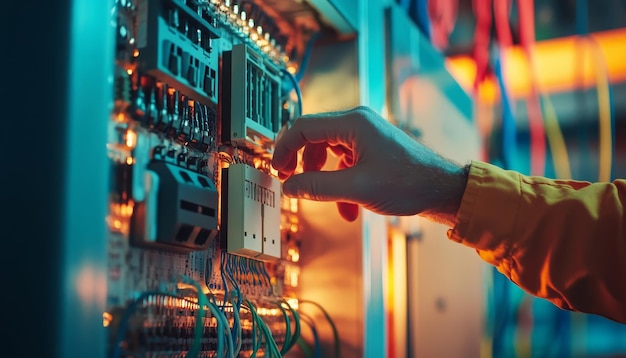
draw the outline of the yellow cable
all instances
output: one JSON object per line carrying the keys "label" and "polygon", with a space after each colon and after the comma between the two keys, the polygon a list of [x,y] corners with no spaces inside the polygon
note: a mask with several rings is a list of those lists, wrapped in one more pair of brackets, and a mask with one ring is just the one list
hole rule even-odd
{"label": "yellow cable", "polygon": [[[555,171],[557,178],[570,179],[571,175],[570,163],[566,143],[553,105],[549,96],[539,87],[538,92],[544,103],[543,110],[544,112],[545,132],[549,145]],[[536,87],[536,70],[534,60],[531,55],[526,57],[532,84]]]}
{"label": "yellow cable", "polygon": [[556,113],[550,98],[549,95],[541,94],[544,104],[544,117],[546,128],[545,132],[549,143],[553,159],[553,163],[557,178],[568,179],[572,178],[569,159],[566,145],[564,137],[562,133]]}
{"label": "yellow cable", "polygon": [[599,128],[599,181],[607,182],[611,180],[612,152],[613,143],[612,135],[610,97],[609,88],[609,83],[605,59],[601,50],[593,39],[589,38],[589,42],[591,46],[596,70],[595,75],[597,88],[598,102]]}

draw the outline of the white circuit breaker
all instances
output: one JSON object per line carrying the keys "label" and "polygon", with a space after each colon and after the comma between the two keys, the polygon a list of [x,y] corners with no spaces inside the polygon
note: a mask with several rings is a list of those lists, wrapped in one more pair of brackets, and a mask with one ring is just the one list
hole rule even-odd
{"label": "white circuit breaker", "polygon": [[224,216],[222,222],[227,224],[222,230],[226,238],[228,252],[248,257],[267,260],[280,258],[281,251],[280,232],[280,183],[277,179],[246,164],[232,164],[223,171],[223,183],[227,183],[227,187],[222,197],[222,212]]}

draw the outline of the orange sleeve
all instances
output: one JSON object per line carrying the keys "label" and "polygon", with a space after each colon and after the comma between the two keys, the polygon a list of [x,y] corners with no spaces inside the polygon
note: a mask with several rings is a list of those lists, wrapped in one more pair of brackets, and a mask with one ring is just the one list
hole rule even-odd
{"label": "orange sleeve", "polygon": [[455,227],[448,232],[450,239],[476,249],[479,255],[527,292],[549,300],[558,306],[565,309],[601,315],[626,324],[626,180],[616,180],[611,183],[594,183],[566,180],[551,180],[546,178],[525,176],[513,171],[508,171],[489,164],[475,161],[471,163],[467,185],[459,211]]}

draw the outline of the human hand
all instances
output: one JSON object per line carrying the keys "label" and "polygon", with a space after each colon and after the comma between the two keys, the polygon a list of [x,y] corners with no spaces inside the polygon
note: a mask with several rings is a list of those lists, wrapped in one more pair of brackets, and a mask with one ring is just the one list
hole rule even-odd
{"label": "human hand", "polygon": [[[272,165],[278,171],[280,179],[287,179],[283,184],[283,193],[288,196],[321,201],[336,201],[341,216],[350,222],[358,218],[358,205],[383,215],[409,215],[420,214],[436,221],[446,223],[452,226],[465,188],[467,174],[463,167],[444,158],[386,121],[370,108],[359,107],[348,111],[307,115],[296,120],[291,128],[280,134],[276,144]],[[320,171],[327,159],[328,150],[341,158],[336,171]],[[303,173],[294,175],[297,163],[297,152],[303,147]]]}

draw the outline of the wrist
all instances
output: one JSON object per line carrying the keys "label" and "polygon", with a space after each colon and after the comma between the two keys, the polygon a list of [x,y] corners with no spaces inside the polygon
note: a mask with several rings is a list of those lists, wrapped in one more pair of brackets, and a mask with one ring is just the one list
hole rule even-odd
{"label": "wrist", "polygon": [[467,183],[471,164],[461,165],[450,163],[451,165],[445,169],[443,174],[437,178],[434,184],[437,190],[433,191],[438,194],[438,198],[434,202],[432,209],[424,212],[422,216],[434,221],[445,224],[451,227],[455,224],[457,214],[459,210]]}

